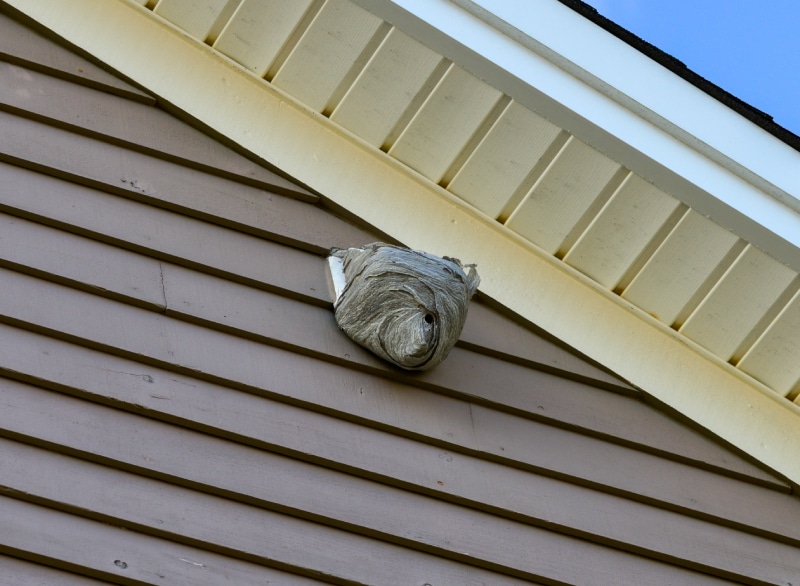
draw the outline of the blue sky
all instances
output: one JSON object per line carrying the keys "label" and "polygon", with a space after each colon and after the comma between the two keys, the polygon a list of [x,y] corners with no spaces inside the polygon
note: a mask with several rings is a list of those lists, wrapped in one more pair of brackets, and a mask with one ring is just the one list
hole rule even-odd
{"label": "blue sky", "polygon": [[753,106],[773,116],[776,122],[800,136],[800,0],[584,0],[601,14],[685,63],[689,68]]}

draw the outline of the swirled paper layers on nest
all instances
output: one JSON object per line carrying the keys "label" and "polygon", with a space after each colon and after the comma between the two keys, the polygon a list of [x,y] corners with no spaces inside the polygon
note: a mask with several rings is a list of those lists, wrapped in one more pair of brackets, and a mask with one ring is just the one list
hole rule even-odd
{"label": "swirled paper layers on nest", "polygon": [[363,247],[331,251],[332,274],[339,259],[344,279],[334,304],[335,316],[340,328],[353,340],[389,362],[406,369],[421,370],[432,368],[444,359],[458,339],[466,318],[469,302],[480,281],[474,265],[463,266],[459,260],[381,243],[373,243]]}

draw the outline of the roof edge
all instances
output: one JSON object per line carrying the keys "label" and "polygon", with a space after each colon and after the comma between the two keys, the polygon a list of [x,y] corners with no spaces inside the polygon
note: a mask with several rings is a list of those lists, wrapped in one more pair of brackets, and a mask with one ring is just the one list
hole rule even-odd
{"label": "roof edge", "polygon": [[602,152],[626,165],[634,172],[792,268],[800,271],[800,176],[793,171],[800,166],[800,153],[651,59],[556,0],[537,0],[535,7],[542,18],[527,18],[520,29],[508,23],[519,20],[519,7],[513,0],[352,0],[359,5],[386,20]]}
{"label": "roof edge", "polygon": [[772,116],[741,99],[689,68],[686,64],[606,17],[583,0],[558,0],[558,1],[604,29],[624,42],[711,96],[765,130],[800,153],[800,136],[775,122]]}
{"label": "roof edge", "polygon": [[[544,57],[650,122],[657,123],[667,121],[690,136],[695,137],[723,156],[747,169],[755,170],[758,177],[788,194],[793,199],[786,204],[800,210],[800,181],[790,168],[780,168],[780,163],[800,163],[800,152],[765,130],[742,112],[723,102],[683,76],[677,74],[667,62],[663,63],[620,38],[625,30],[620,27],[616,34],[599,25],[600,14],[593,20],[575,9],[576,0],[538,0],[536,8],[544,13],[544,18],[520,19],[514,0],[448,0],[509,38]],[[420,0],[391,0],[397,3],[420,4]],[[730,136],[740,137],[740,141],[729,141]],[[673,66],[681,62],[671,59]],[[749,111],[756,112],[752,107],[746,106]]]}

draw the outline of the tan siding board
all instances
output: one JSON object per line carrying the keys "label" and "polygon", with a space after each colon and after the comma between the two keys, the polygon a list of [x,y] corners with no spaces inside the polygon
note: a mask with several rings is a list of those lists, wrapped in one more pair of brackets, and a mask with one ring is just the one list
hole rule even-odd
{"label": "tan siding board", "polygon": [[[406,379],[413,383],[432,384],[435,388],[455,390],[460,395],[528,413],[538,418],[551,419],[654,448],[661,452],[691,454],[696,461],[714,462],[727,468],[736,461],[727,451],[714,449],[696,433],[682,427],[678,432],[684,441],[675,439],[676,428],[674,422],[636,401],[614,395],[607,396],[593,388],[575,383],[456,348],[451,353],[447,361],[432,371]],[[311,350],[315,355],[353,366],[357,364],[392,375],[397,372],[345,338],[335,325],[330,310],[308,308],[290,300],[255,292],[247,288],[172,266],[164,266],[164,278],[169,314],[223,329],[240,335],[255,334],[255,338],[304,351]],[[765,476],[748,464],[742,468],[759,477]],[[555,394],[554,388],[563,389]]]}
{"label": "tan siding board", "polygon": [[[448,583],[481,584],[481,578],[492,584],[518,584],[517,580],[402,549],[376,540],[371,540],[261,509],[166,485],[130,475],[75,461],[68,463],[61,457],[41,454],[40,459],[49,461],[70,482],[61,484],[61,490],[54,490],[34,475],[24,475],[18,466],[10,475],[10,483],[15,489],[73,507],[88,508],[124,522],[153,527],[186,538],[213,544],[248,555],[268,558],[280,563],[366,584],[404,584],[415,571],[419,577]],[[402,513],[409,513],[402,498],[397,502],[385,502],[393,495],[391,490],[366,494],[354,486],[334,486],[333,495],[317,495],[325,504],[346,512],[356,504],[355,510],[349,511],[348,522],[357,525],[362,518],[385,526],[402,519]],[[283,491],[290,500],[299,501],[307,490],[299,486],[326,488],[326,478],[301,478],[302,485],[288,484],[299,479],[289,477],[286,482],[272,483],[260,474],[268,495],[275,484],[286,485]],[[443,530],[445,524],[427,524],[421,521],[414,524],[417,541]],[[106,484],[123,487],[112,501],[95,484],[95,479]],[[279,477],[285,470],[268,459],[260,464],[270,470],[270,476]],[[409,495],[414,504],[422,508],[414,514],[431,512],[423,503],[432,499]],[[120,506],[118,498],[125,502],[151,500],[147,507]],[[498,519],[504,529],[509,530],[515,523]],[[453,545],[458,547],[467,536],[462,532]],[[236,526],[219,533],[231,520],[236,520]],[[469,550],[486,552],[488,548],[473,545]],[[461,519],[451,519],[458,529],[463,529]],[[483,531],[493,532],[491,519]],[[19,446],[17,452],[30,452],[30,448]],[[461,509],[468,517],[476,514]],[[381,507],[381,512],[376,515],[375,507]],[[266,535],[262,527],[270,527]],[[369,563],[380,558],[381,563]],[[537,535],[535,529],[528,536]]]}
{"label": "tan siding board", "polygon": [[357,66],[368,46],[386,25],[382,20],[347,0],[327,0],[300,40],[272,80],[275,86],[287,92],[313,110],[320,111],[336,105],[329,103],[340,85],[354,66]]}
{"label": "tan siding board", "polygon": [[28,217],[163,259],[172,260],[265,286],[280,287],[326,306],[330,301],[324,260],[314,255],[177,214],[27,171],[9,167],[2,171],[4,180],[0,185],[0,208],[7,212]]}
{"label": "tan siding board", "polygon": [[382,147],[393,130],[442,62],[442,57],[396,29],[392,29],[331,115],[331,120],[343,126],[375,147]]}
{"label": "tan siding board", "polygon": [[[17,558],[0,555],[0,583],[15,586],[43,586],[48,585],[71,586],[98,586],[110,583],[40,565]],[[4,505],[8,506],[7,499],[3,499]]]}
{"label": "tan siding board", "polygon": [[[229,281],[208,276],[176,266],[165,265],[163,274],[168,314],[207,325],[217,324],[225,331],[265,341],[326,357],[334,361],[355,364],[376,371],[397,371],[368,351],[355,344],[337,327],[332,309],[324,307],[310,307],[304,303],[293,303],[286,297],[260,292],[250,287],[237,287]],[[324,271],[325,267],[320,265],[319,270]]]}
{"label": "tan siding board", "polygon": [[[113,406],[137,410],[192,428],[330,466],[458,502],[466,502],[475,507],[541,523],[559,525],[562,529],[642,546],[634,529],[640,521],[645,527],[659,527],[662,537],[682,531],[680,521],[674,516],[615,497],[440,448],[378,432],[287,405],[283,405],[142,365],[129,365],[114,357],[97,355],[75,348],[52,352],[60,345],[47,341],[36,351],[14,351],[26,361],[32,360],[31,355],[40,354],[38,372],[56,370],[58,379],[85,387],[95,399],[110,401]],[[204,436],[188,440],[199,457],[244,467],[196,473],[205,467],[183,461],[178,453],[181,465],[171,466],[168,455],[154,459],[162,464],[148,464],[156,473],[185,472],[187,481],[210,484],[260,498],[267,498],[261,474],[252,471],[278,467],[267,465],[268,455],[233,447]],[[80,425],[43,439],[62,443],[62,436],[69,438],[68,445],[101,459],[109,457],[135,465],[146,460],[146,452],[125,452],[125,430],[141,430],[143,439],[130,442],[141,450],[159,450],[158,446],[178,444],[187,432],[174,431],[172,441],[157,432],[159,426],[146,420],[126,425],[127,417],[100,414],[99,407],[87,407],[99,421],[117,417],[114,433],[120,447],[114,456],[92,431],[84,433]],[[720,508],[735,507],[739,524],[754,510],[769,511],[770,521],[758,524],[758,529],[797,539],[797,507],[789,496],[765,500],[762,491],[752,490],[719,497],[719,488],[711,484],[697,483],[693,494]],[[608,528],[607,518],[630,515],[631,526],[620,522]],[[659,551],[670,546],[656,544],[650,534],[648,548]],[[81,370],[50,363],[54,362],[81,363]],[[209,480],[208,474],[218,474],[233,481]],[[15,418],[6,425],[21,433]],[[702,523],[689,531],[709,532]],[[737,499],[747,499],[748,506],[735,505]],[[668,534],[661,531],[668,526],[673,528]],[[280,478],[293,476],[287,470]],[[703,515],[720,513],[709,509]],[[529,450],[529,446],[519,446],[517,450]],[[255,460],[240,455],[250,453]],[[516,449],[506,444],[509,453]]]}
{"label": "tan siding board", "polygon": [[[128,530],[25,502],[1,497],[0,525],[6,529],[0,550],[12,550],[16,554],[86,573],[119,584],[168,584],[178,586],[217,586],[223,583],[232,583],[244,586],[263,586],[265,579],[282,579],[286,574],[258,565],[182,544]],[[316,582],[298,579],[297,584],[307,586]],[[126,564],[124,568],[115,564],[117,560]],[[45,537],[42,530],[45,526],[48,530]]]}
{"label": "tan siding board", "polygon": [[[764,482],[771,486],[784,486],[783,481],[775,482],[774,477],[737,456],[714,446],[712,441],[689,428],[682,428],[663,414],[640,403],[609,395],[600,395],[582,405],[576,404],[593,391],[589,388],[579,388],[575,385],[566,385],[554,380],[531,381],[531,385],[527,390],[515,380],[503,380],[492,383],[488,377],[482,377],[486,395],[490,396],[496,409],[512,408],[517,415],[535,418],[581,432],[597,434],[604,439],[639,450],[709,469],[732,472],[734,476]],[[500,386],[507,382],[513,384],[513,388],[507,391]],[[492,449],[492,454],[505,455],[498,446]],[[555,393],[570,395],[569,398],[554,398]]]}
{"label": "tan siding board", "polygon": [[[116,147],[43,126],[45,133],[25,132],[17,134],[11,126],[5,126],[0,139],[0,158],[89,186],[224,225],[318,253],[326,253],[332,246],[347,247],[375,241],[372,234],[330,215],[322,209],[277,194],[232,182],[144,155],[129,153],[123,160],[114,156],[123,152]],[[0,164],[4,181],[42,186],[59,191],[60,182]],[[88,146],[88,149],[70,153],[69,159],[54,156],[53,151],[38,154],[24,144],[49,144],[67,149]]]}
{"label": "tan siding board", "polygon": [[[332,414],[433,444],[521,464],[536,465],[546,461],[544,454],[533,459],[527,453],[530,444],[524,434],[515,434],[522,444],[492,443],[476,444],[468,404],[437,395],[266,347],[231,342],[219,348],[231,347],[246,357],[243,365],[236,361],[230,366],[237,374],[224,376],[215,367],[192,373],[196,376],[210,375],[214,380],[316,410]],[[180,410],[196,411],[187,406],[219,394],[210,383],[202,383],[165,372],[151,365],[141,365],[122,358],[112,357],[0,325],[0,330],[8,337],[0,367],[13,376],[35,381],[58,389],[67,388],[77,394],[88,393],[93,399],[103,401],[107,395],[111,400],[164,412],[169,416],[186,417]],[[696,460],[709,462],[717,468],[734,470],[744,478],[768,483],[769,477],[733,458],[720,457],[701,443],[684,449]],[[245,413],[259,414],[258,402],[234,392],[228,400],[234,422]],[[234,434],[281,443],[280,437],[267,440],[260,428],[263,419],[256,415],[254,427],[247,428],[245,418],[235,425],[227,424]],[[200,416],[203,412],[220,412],[213,402],[192,416],[201,426],[220,426],[220,422]],[[525,425],[520,419],[506,415],[497,415],[486,423],[499,429],[506,425]],[[571,434],[532,423],[532,434],[570,438]],[[580,474],[560,463],[551,461],[558,473]],[[251,359],[260,361],[255,373],[243,372]],[[612,447],[609,454],[625,458],[631,451]],[[305,452],[310,448],[286,443],[286,450]],[[309,414],[308,430],[322,426]],[[184,395],[187,389],[204,388],[203,394]],[[70,363],[84,364],[84,370],[70,372]],[[603,481],[616,486],[620,481],[601,474]],[[663,427],[665,436],[669,428],[656,419],[652,428]],[[276,406],[266,407],[271,412],[289,408]],[[324,380],[328,383],[321,387],[314,385],[314,380]],[[659,461],[643,457],[641,465]],[[161,397],[171,398],[171,403],[161,404]],[[717,501],[698,505],[704,510]],[[191,329],[183,335],[198,337]],[[486,430],[489,438],[499,432]],[[317,451],[316,457],[328,458]],[[146,393],[156,392],[155,399]]]}
{"label": "tan siding board", "polygon": [[[317,201],[317,196],[240,155],[205,134],[159,109],[127,101],[115,96],[88,90],[72,83],[19,67],[0,63],[0,108],[14,113],[78,132],[82,134],[235,180],[289,194],[306,201]],[[24,132],[12,119],[4,118],[3,125],[10,132]],[[57,132],[56,137],[49,146],[58,148],[60,138],[73,137]],[[92,151],[89,141],[78,141],[78,149]],[[36,144],[27,146],[34,150]]]}
{"label": "tan siding board", "polygon": [[[538,418],[578,427],[661,453],[676,454],[680,458],[774,485],[774,480],[756,468],[713,447],[697,435],[677,426],[677,432],[686,435],[682,441],[672,440],[676,425],[637,401],[486,357],[456,348],[446,363],[421,380],[417,376],[402,377],[406,384],[436,383],[434,388],[455,389],[459,396],[482,399],[489,403],[529,413]],[[71,323],[64,315],[41,313],[21,306],[15,311],[10,303],[4,310],[7,316],[95,343],[160,362],[174,362],[184,368],[263,389],[264,380],[275,380],[270,364],[279,370],[282,361],[290,360],[284,354],[244,340],[233,342],[229,337],[146,313],[136,314],[136,310],[51,286],[36,286],[39,281],[5,272],[10,295],[16,283],[22,296],[30,293],[44,307],[56,297],[73,299],[78,314],[104,315],[102,323],[137,323],[137,328],[127,328],[124,341],[114,331],[94,331],[82,323]],[[251,289],[243,289],[165,264],[163,268],[170,314],[196,319],[200,315],[208,326],[209,315],[229,325],[223,330],[241,334],[244,327],[260,332],[256,339],[324,357],[350,367],[360,364],[397,378],[398,374],[344,337],[335,326],[330,310],[301,305]],[[318,404],[411,431],[458,442],[472,435],[468,427],[454,437],[445,420],[456,420],[466,406],[459,402],[424,393],[426,407],[419,405],[420,395],[416,395],[411,417],[389,420],[383,411],[390,396],[392,404],[406,404],[403,386],[387,395],[385,388],[390,383],[338,367],[312,363],[289,372],[295,378],[306,369],[330,371],[324,378],[354,390],[373,389],[381,398],[373,410],[364,411],[364,398],[354,394],[356,411],[323,392],[302,398],[311,405]],[[178,340],[202,339],[197,349],[209,357],[200,360]],[[163,348],[155,348],[148,331],[163,331]],[[288,380],[285,387],[289,397],[301,397]],[[448,418],[432,414],[430,424],[416,413],[447,414]],[[253,352],[260,369],[245,366]],[[209,304],[211,298],[226,300],[230,305]],[[229,353],[236,347],[242,355]]]}
{"label": "tan siding board", "polygon": [[[101,402],[119,405],[134,411],[144,410],[152,415],[211,433],[277,449],[289,453],[306,454],[313,459],[340,461],[342,466],[355,466],[359,455],[351,451],[344,452],[344,460],[338,454],[339,439],[317,447],[300,431],[329,428],[328,437],[334,438],[339,428],[349,429],[350,425],[313,412],[317,411],[436,444],[448,443],[451,447],[474,448],[471,429],[467,425],[470,406],[441,396],[328,365],[286,352],[262,347],[263,367],[260,387],[248,385],[245,392],[225,388],[214,383],[97,351],[0,324],[0,331],[9,338],[0,341],[5,352],[0,367],[10,376]],[[326,385],[311,386],[316,377],[330,382]],[[233,387],[244,387],[236,381],[219,381]],[[281,423],[281,418],[299,423],[293,432],[294,424]],[[71,368],[75,364],[83,364],[83,369]],[[214,398],[221,396],[227,397],[222,403]],[[382,474],[387,475],[391,468],[384,468]]]}
{"label": "tan siding board", "polygon": [[[591,580],[599,585],[628,575],[660,579],[659,565],[541,529],[316,467],[150,422],[128,415],[100,414],[99,407],[83,411],[65,405],[60,408],[71,416],[70,429],[55,433],[70,438],[65,446],[83,451],[80,446],[92,445],[91,453],[110,463],[121,453],[126,462],[142,462],[156,474],[166,474],[173,479],[245,499],[258,506],[284,511],[382,536],[393,536],[402,544],[430,548],[439,554],[529,577],[579,582],[585,569],[574,567],[574,559],[595,560],[590,566],[605,568]],[[247,506],[167,486],[89,464],[65,461],[64,457],[40,453],[39,459],[49,464],[31,471],[24,463],[38,450],[6,441],[0,454],[12,490],[138,524],[155,525],[163,531],[249,554],[259,526],[294,526],[294,539],[306,532],[304,523]],[[600,502],[611,509],[590,514],[588,509],[565,514],[583,530],[589,526],[601,530],[595,536],[607,539],[609,532],[625,540],[632,538],[636,549],[648,548],[686,564],[701,563],[739,577],[772,580],[793,567],[794,548],[639,505],[627,505],[623,500],[598,495]],[[605,518],[630,513],[629,521],[609,531]],[[440,477],[449,480],[447,468],[459,455],[440,458]],[[237,519],[236,528],[211,538],[225,519]],[[119,440],[107,448],[96,437],[113,432]],[[53,474],[36,473],[44,467],[64,480],[55,486],[48,480]],[[147,502],[146,511],[120,505],[129,502]],[[124,487],[109,498],[104,486]],[[13,387],[4,400],[16,406]],[[34,425],[20,405],[19,418]],[[127,445],[137,446],[132,454],[122,453]],[[685,535],[685,541],[674,540],[677,531]],[[207,528],[197,526],[197,517],[202,517]],[[747,561],[734,554],[748,552]],[[539,498],[554,498],[552,490]],[[19,392],[40,393],[30,387]],[[594,500],[588,490],[583,497]],[[136,521],[144,515],[152,520]]]}
{"label": "tan siding board", "polygon": [[459,345],[474,351],[497,356],[503,359],[530,365],[543,370],[550,370],[564,376],[590,380],[594,384],[633,394],[639,393],[631,385],[570,352],[554,342],[534,333],[529,329],[481,303],[474,300],[470,305],[468,316],[460,337]]}
{"label": "tan siding board", "polygon": [[89,61],[64,48],[55,42],[13,20],[0,11],[0,59],[18,65],[35,69],[79,84],[124,97],[131,100],[150,105],[155,104],[156,100],[152,96],[125,82]]}
{"label": "tan siding board", "polygon": [[[273,403],[159,370],[84,350],[22,333],[12,345],[12,337],[4,337],[3,368],[19,377],[54,385],[62,390],[85,388],[91,397],[138,410],[143,409],[188,426],[243,441],[318,462],[327,462],[346,470],[363,469],[364,474],[470,500],[480,507],[505,508],[534,517],[530,495],[536,478],[503,465],[484,462],[456,452],[463,450],[510,464],[514,462],[573,479],[584,478],[592,487],[606,485],[614,492],[637,495],[666,507],[697,511],[698,515],[726,519],[796,539],[798,508],[795,500],[749,485],[529,421],[480,410],[479,430],[473,430],[469,414],[452,409],[427,415],[432,425],[439,424],[433,443],[447,444],[453,458],[443,470],[442,449],[330,418],[295,407]],[[382,414],[383,421],[391,425],[420,418],[422,412],[437,405],[424,394],[410,390],[389,396],[384,385],[371,388],[363,378],[352,380],[343,374],[302,362],[283,352],[274,362],[260,347],[244,359],[249,363],[259,360],[258,382],[248,384],[255,392],[282,393],[282,386],[305,388],[305,375],[329,381],[329,386],[309,394],[295,394],[305,405],[319,397],[318,405],[341,411],[346,390],[352,404],[362,403],[361,410],[349,408],[362,419],[370,408]],[[229,340],[226,346],[234,356],[242,356],[244,347]],[[497,492],[484,478],[496,478],[507,490]],[[418,424],[406,427],[416,433],[430,433]],[[543,483],[540,492],[558,494],[558,490]],[[595,464],[586,468],[585,454],[594,454]],[[186,332],[182,339],[198,338],[197,333]],[[241,374],[242,364],[232,363],[230,367]],[[555,446],[555,454],[543,452],[545,446]],[[5,412],[11,418],[5,425],[15,425],[14,414]],[[341,397],[333,403],[331,388]],[[69,367],[76,362],[83,365],[78,371]],[[47,440],[57,444],[63,440],[56,437]]]}
{"label": "tan siding board", "polygon": [[260,77],[265,75],[283,47],[299,24],[302,18],[312,4],[314,0],[294,0],[290,2],[283,0],[243,0],[214,43],[214,48],[250,70]]}
{"label": "tan siding board", "polygon": [[107,296],[160,311],[166,309],[161,278],[161,270],[158,261],[98,242],[9,215],[0,213],[0,265],[29,273]]}
{"label": "tan siding board", "polygon": [[389,154],[436,183],[440,181],[450,166],[485,120],[502,96],[500,92],[454,64],[448,70],[390,149]]}
{"label": "tan siding board", "polygon": [[[438,388],[455,390],[462,395],[513,408],[541,417],[575,425],[586,425],[592,430],[614,436],[621,435],[630,442],[634,438],[650,445],[667,446],[675,430],[674,424],[662,416],[656,415],[639,402],[614,395],[606,396],[595,389],[456,348],[445,363],[431,372],[404,378],[411,383],[429,383]],[[241,335],[247,335],[301,351],[312,351],[315,355],[353,366],[359,365],[397,377],[397,371],[354,344],[339,331],[329,310],[322,308],[310,308],[299,303],[177,267],[166,265],[162,271],[168,304],[168,314]],[[719,451],[711,449],[717,456],[704,455],[711,460],[732,460]],[[670,446],[667,450],[694,452],[692,448]],[[663,432],[661,443],[645,439],[657,437]],[[563,388],[555,395],[551,388]]]}
{"label": "tan siding board", "polygon": [[[39,474],[24,473],[24,467],[16,466],[9,470],[9,483],[15,490],[35,496],[53,504],[91,511],[115,524],[151,531],[203,547],[249,558],[265,565],[284,567],[297,572],[305,572],[340,583],[345,580],[358,584],[407,584],[426,579],[436,583],[474,585],[493,584],[509,586],[528,582],[364,536],[250,505],[148,479],[136,475],[37,451],[39,459],[49,463],[66,481],[55,485]],[[369,519],[382,523],[408,510],[404,507],[382,502],[391,493],[377,493],[365,501],[363,514],[372,513]],[[273,573],[253,566],[251,580],[275,577]],[[344,505],[344,493],[335,491],[342,501],[337,505],[348,509],[361,494],[351,494]],[[600,549],[595,546],[582,546],[582,541],[561,537],[563,544],[574,543],[577,549]],[[214,570],[213,564],[195,556],[187,558]],[[32,448],[17,444],[16,454],[31,453]],[[262,470],[256,470],[262,484],[272,484]],[[386,514],[375,514],[374,506],[382,506]],[[505,527],[514,526],[513,522],[497,519]],[[338,501],[327,498],[324,504],[336,506]],[[266,468],[272,473],[278,478],[281,469]],[[429,498],[408,495],[418,503]],[[624,559],[631,556],[618,555],[624,573]],[[468,517],[475,514],[461,508]],[[304,492],[295,485],[296,495]],[[427,533],[423,525],[419,533]],[[656,565],[643,562],[640,566]],[[113,493],[107,486],[115,486]],[[284,490],[291,493],[292,486]]]}
{"label": "tan siding board", "polygon": [[[751,499],[755,499],[768,508],[768,502],[782,500],[755,486],[706,474],[695,468],[666,460],[643,460],[640,452],[595,440],[588,442],[586,437],[545,426],[531,424],[481,406],[472,405],[472,414],[475,425],[475,440],[483,453],[496,454],[534,471],[550,471],[557,478],[564,478],[571,482],[596,487],[605,486],[607,491],[670,509],[686,511],[692,510],[719,520],[744,519],[737,513],[731,512],[730,507],[753,506],[758,512],[754,517],[764,517],[764,512]],[[783,501],[784,513],[795,519],[799,513],[796,500],[787,495]],[[624,477],[624,481],[613,481],[609,475]],[[741,499],[750,505],[733,504]]]}

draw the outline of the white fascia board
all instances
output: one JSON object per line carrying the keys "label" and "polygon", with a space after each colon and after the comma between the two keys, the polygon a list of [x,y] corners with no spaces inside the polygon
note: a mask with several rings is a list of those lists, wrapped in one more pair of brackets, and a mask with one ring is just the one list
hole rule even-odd
{"label": "white fascia board", "polygon": [[577,136],[795,270],[800,268],[800,153],[772,135],[606,31],[555,0],[353,0],[383,18]]}

